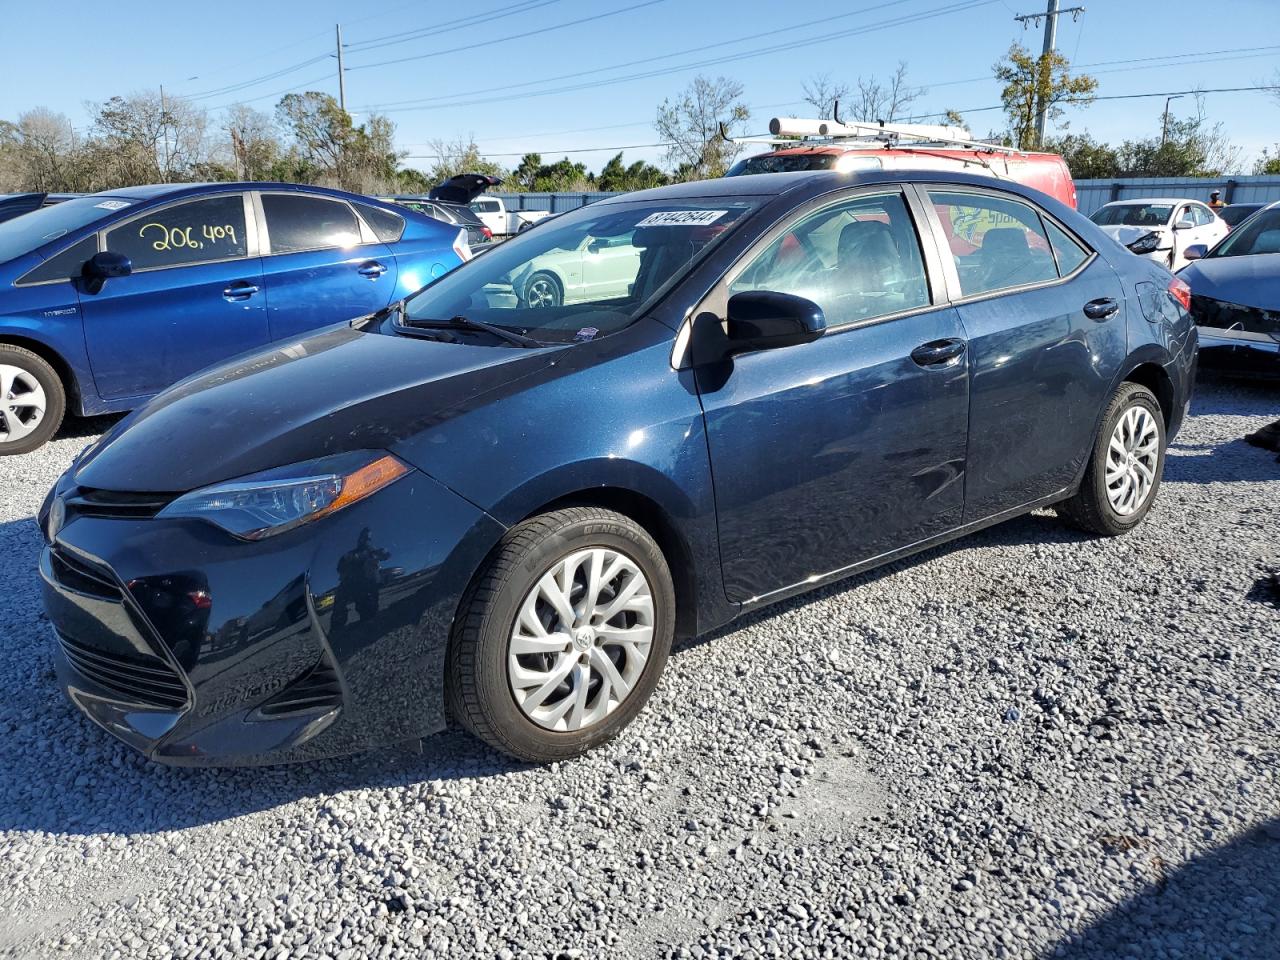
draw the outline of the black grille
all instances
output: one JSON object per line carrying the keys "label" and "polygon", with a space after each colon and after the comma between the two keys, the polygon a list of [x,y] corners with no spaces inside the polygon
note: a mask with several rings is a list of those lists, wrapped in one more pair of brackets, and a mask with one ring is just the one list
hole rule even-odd
{"label": "black grille", "polygon": [[340,705],[342,697],[341,685],[335,665],[326,650],[322,655],[320,661],[306,674],[274,697],[260,708],[259,712],[265,716],[281,716],[329,709]]}
{"label": "black grille", "polygon": [[163,494],[119,492],[88,488],[79,488],[66,498],[65,505],[69,515],[128,519],[153,517],[175,498],[171,495]]}
{"label": "black grille", "polygon": [[132,702],[142,705],[174,710],[183,709],[187,702],[187,691],[181,679],[171,667],[158,657],[145,659],[129,657],[93,648],[77,642],[59,632],[58,637],[62,650],[72,667],[87,679]]}

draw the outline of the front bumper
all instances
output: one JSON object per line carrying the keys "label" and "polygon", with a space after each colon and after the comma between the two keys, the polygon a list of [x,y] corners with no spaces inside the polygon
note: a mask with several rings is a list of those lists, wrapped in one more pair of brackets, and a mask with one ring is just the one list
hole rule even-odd
{"label": "front bumper", "polygon": [[256,543],[243,542],[202,521],[161,519],[97,502],[88,507],[64,479],[41,512],[42,529],[53,534],[39,558],[44,604],[55,637],[60,682],[71,701],[95,723],[156,761],[185,765],[234,765],[285,762],[351,752],[431,734],[444,726],[444,657],[452,618],[471,574],[503,530],[497,522],[423,473],[414,472],[369,498],[320,521]]}
{"label": "front bumper", "polygon": [[1192,295],[1192,314],[1198,325],[1203,365],[1207,368],[1244,375],[1267,376],[1280,376],[1280,311],[1229,303],[1198,295]]}

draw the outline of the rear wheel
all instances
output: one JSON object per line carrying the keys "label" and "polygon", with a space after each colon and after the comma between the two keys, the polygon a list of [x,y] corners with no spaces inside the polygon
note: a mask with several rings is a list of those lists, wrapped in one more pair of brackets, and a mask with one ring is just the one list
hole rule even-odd
{"label": "rear wheel", "polygon": [[538,516],[518,525],[507,534],[464,599],[450,645],[446,689],[451,716],[486,743],[520,759],[545,762],[575,757],[613,737],[641,711],[658,682],[670,649],[674,628],[674,592],[665,558],[652,538],[630,518],[596,507],[574,507]]}
{"label": "rear wheel", "polygon": [[1058,508],[1068,521],[1085,530],[1109,536],[1127,533],[1142,521],[1153,503],[1161,481],[1165,450],[1165,432],[1163,415],[1156,397],[1143,385],[1126,382],[1117,390],[1109,404],[1079,492]]}
{"label": "rear wheel", "polygon": [[0,343],[0,455],[13,455],[25,453],[40,447],[51,438],[61,424],[65,411],[65,391],[56,371],[42,358],[28,349]]}

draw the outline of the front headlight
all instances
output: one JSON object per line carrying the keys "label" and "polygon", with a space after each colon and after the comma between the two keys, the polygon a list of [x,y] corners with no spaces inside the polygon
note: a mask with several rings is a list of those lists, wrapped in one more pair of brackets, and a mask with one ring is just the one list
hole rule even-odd
{"label": "front headlight", "polygon": [[1153,231],[1128,244],[1128,249],[1137,254],[1145,254],[1155,251],[1159,246],[1161,237],[1158,232]]}
{"label": "front headlight", "polygon": [[322,518],[369,496],[409,472],[411,468],[392,455],[370,451],[360,451],[303,462],[186,493],[160,511],[159,517],[203,519],[242,539],[258,540],[284,532],[304,523]]}

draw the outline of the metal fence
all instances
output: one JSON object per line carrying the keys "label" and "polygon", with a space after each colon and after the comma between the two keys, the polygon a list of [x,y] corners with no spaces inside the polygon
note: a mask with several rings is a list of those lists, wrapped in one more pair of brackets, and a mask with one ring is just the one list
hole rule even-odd
{"label": "metal fence", "polygon": [[[1087,216],[1106,203],[1114,200],[1147,197],[1176,197],[1208,201],[1211,190],[1220,190],[1226,203],[1267,202],[1280,200],[1280,176],[1241,176],[1220,178],[1147,178],[1104,180],[1076,180],[1079,211]],[[515,209],[561,213],[609,197],[618,196],[617,192],[547,193],[523,192],[502,195]]]}
{"label": "metal fence", "polygon": [[1149,197],[1169,197],[1195,199],[1208,202],[1212,190],[1220,190],[1225,203],[1272,202],[1280,199],[1280,176],[1242,176],[1218,178],[1145,178],[1106,180],[1075,180],[1080,213],[1088,215],[1106,203],[1116,200]]}
{"label": "metal fence", "polygon": [[549,193],[521,192],[501,195],[510,208],[526,211],[548,211],[552,213],[560,213],[581,207],[593,202],[621,194],[616,192]]}

